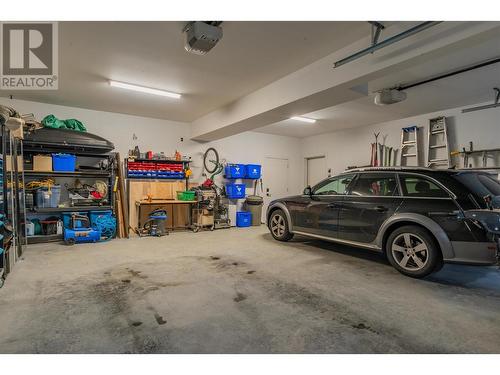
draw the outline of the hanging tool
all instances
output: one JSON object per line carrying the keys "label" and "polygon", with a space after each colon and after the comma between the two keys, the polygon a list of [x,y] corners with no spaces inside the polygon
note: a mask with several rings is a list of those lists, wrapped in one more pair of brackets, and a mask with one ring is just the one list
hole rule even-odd
{"label": "hanging tool", "polygon": [[378,157],[378,166],[384,166],[384,146],[381,144],[379,144],[378,147],[379,152]]}
{"label": "hanging tool", "polygon": [[393,156],[392,165],[395,166],[397,165],[398,155],[399,149],[393,149]]}
{"label": "hanging tool", "polygon": [[378,137],[380,133],[379,131],[378,133],[374,133],[375,138],[375,142],[374,146],[375,150],[374,157],[374,161],[373,166],[375,166],[375,167],[379,165],[378,145]]}

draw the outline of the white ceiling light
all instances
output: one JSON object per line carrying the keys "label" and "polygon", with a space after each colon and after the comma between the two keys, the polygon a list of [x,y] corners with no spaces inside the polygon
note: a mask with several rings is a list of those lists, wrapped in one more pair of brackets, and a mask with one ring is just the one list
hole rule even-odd
{"label": "white ceiling light", "polygon": [[291,117],[290,119],[299,121],[309,123],[315,123],[316,121],[316,119],[308,118],[300,116],[293,116],[295,117]]}
{"label": "white ceiling light", "polygon": [[181,94],[171,92],[163,90],[145,87],[126,83],[110,80],[109,83],[110,86],[115,87],[126,89],[139,92],[156,95],[173,98],[177,99],[181,98]]}

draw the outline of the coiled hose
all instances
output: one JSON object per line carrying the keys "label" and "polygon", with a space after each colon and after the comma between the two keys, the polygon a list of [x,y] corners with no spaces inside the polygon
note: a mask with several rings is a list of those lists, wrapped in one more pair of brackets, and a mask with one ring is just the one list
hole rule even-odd
{"label": "coiled hose", "polygon": [[110,240],[115,237],[116,231],[116,219],[111,216],[100,216],[95,219],[95,229],[100,231],[102,240],[100,241],[106,241]]}

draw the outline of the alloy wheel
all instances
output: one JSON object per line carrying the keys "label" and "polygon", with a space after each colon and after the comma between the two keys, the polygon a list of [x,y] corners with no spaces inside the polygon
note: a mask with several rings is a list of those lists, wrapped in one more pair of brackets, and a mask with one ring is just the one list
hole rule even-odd
{"label": "alloy wheel", "polygon": [[277,237],[281,237],[284,235],[286,227],[284,218],[280,215],[279,214],[272,216],[271,223],[271,230],[273,234]]}
{"label": "alloy wheel", "polygon": [[429,250],[424,240],[418,235],[411,233],[402,233],[393,240],[391,247],[392,255],[399,266],[408,271],[418,271],[425,267],[429,259]]}

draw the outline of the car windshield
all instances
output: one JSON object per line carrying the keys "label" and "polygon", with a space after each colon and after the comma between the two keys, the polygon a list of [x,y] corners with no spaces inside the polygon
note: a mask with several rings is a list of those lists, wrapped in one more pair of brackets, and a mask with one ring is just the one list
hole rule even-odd
{"label": "car windshield", "polygon": [[476,195],[482,197],[489,195],[493,198],[494,205],[499,207],[500,201],[500,183],[494,176],[487,173],[464,172],[462,173],[456,173],[453,177],[464,185],[472,192]]}

